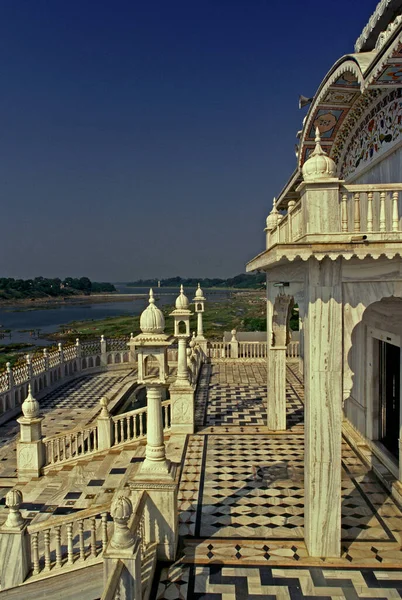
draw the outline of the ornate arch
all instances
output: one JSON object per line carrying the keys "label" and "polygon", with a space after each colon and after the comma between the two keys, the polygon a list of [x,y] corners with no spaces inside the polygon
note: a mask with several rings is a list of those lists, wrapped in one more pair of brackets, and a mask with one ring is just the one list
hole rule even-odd
{"label": "ornate arch", "polygon": [[315,128],[319,126],[321,134],[321,143],[324,150],[329,154],[338,131],[353,105],[360,96],[364,83],[363,69],[366,61],[353,56],[345,56],[336,63],[323,81],[317,93],[305,119],[298,157],[300,169],[315,146]]}

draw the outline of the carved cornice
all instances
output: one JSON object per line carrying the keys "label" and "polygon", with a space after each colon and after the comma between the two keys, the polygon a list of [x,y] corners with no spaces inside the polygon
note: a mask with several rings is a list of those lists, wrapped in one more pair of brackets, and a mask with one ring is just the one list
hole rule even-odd
{"label": "carved cornice", "polygon": [[381,0],[377,5],[374,11],[369,20],[355,44],[355,52],[360,52],[364,45],[367,41],[369,37],[378,23],[380,19],[390,4],[391,4],[392,0]]}

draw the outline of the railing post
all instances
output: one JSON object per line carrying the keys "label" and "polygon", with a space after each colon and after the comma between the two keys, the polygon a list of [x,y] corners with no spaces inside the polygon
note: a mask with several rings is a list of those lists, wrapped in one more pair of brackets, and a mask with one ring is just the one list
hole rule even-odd
{"label": "railing post", "polygon": [[58,349],[60,365],[61,378],[64,378],[65,376],[64,363],[64,355],[63,348],[61,343],[58,343]]}
{"label": "railing post", "polygon": [[6,364],[6,368],[8,376],[8,388],[11,393],[12,397],[13,396],[12,391],[13,393],[14,385],[14,378],[13,373],[10,362],[7,362]]}
{"label": "railing post", "polygon": [[239,358],[239,343],[237,337],[237,333],[235,329],[231,330],[232,338],[230,342],[230,358]]}
{"label": "railing post", "polygon": [[27,522],[23,519],[19,509],[23,500],[22,493],[16,489],[12,489],[6,495],[6,504],[9,509],[8,518],[0,530],[0,585],[2,590],[17,586],[23,583],[31,568],[30,539],[27,530]]}
{"label": "railing post", "polygon": [[33,375],[33,369],[31,360],[31,356],[30,354],[26,354],[26,360],[28,375],[28,379],[29,383],[32,383]]}
{"label": "railing post", "polygon": [[[119,579],[116,585],[115,593],[109,597],[125,599],[138,599],[142,597],[141,574],[141,542],[138,536],[132,534],[128,526],[128,522],[132,516],[133,510],[131,500],[127,497],[120,495],[112,503],[111,513],[114,523],[114,531],[111,539],[106,549],[103,554],[104,574],[104,588],[106,589],[111,576],[118,560],[122,561],[124,566]],[[121,590],[124,594],[119,594]]]}
{"label": "railing post", "polygon": [[76,349],[77,367],[77,371],[80,372],[81,372],[82,368],[82,364],[81,360],[82,356],[82,347],[79,338],[76,338],[76,345],[75,343]]}
{"label": "railing post", "polygon": [[104,337],[104,335],[101,335],[100,345],[101,351],[101,366],[107,366],[107,343]]}
{"label": "railing post", "polygon": [[32,396],[31,387],[29,383],[28,394],[21,407],[23,414],[17,421],[20,426],[20,438],[17,444],[17,466],[18,480],[23,481],[29,480],[32,477],[39,477],[45,462],[45,449],[42,438],[41,425],[43,418],[39,414],[39,402]]}
{"label": "railing post", "polygon": [[111,448],[113,444],[113,437],[114,431],[113,426],[113,422],[108,409],[108,405],[109,399],[104,395],[100,400],[100,404],[102,408],[97,420],[98,444],[98,450],[103,450]]}
{"label": "railing post", "polygon": [[129,362],[135,363],[137,359],[136,358],[136,346],[133,333],[130,334],[130,339],[127,345],[129,348]]}
{"label": "railing post", "polygon": [[287,208],[288,216],[288,241],[291,242],[293,241],[293,228],[292,219],[293,221],[292,212],[296,204],[295,200],[289,200]]}
{"label": "railing post", "polygon": [[44,370],[46,374],[48,373],[49,369],[49,360],[48,351],[45,347],[43,350],[44,364]]}

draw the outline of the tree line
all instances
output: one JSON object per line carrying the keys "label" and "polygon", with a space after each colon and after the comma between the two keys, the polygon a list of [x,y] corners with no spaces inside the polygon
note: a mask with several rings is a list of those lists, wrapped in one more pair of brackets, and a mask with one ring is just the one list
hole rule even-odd
{"label": "tree line", "polygon": [[83,294],[88,296],[92,293],[109,292],[115,292],[116,288],[113,284],[105,282],[93,282],[87,277],[75,278],[67,277],[63,280],[59,278],[51,278],[37,277],[33,279],[28,279],[0,278],[0,299],[16,299],[67,296]]}
{"label": "tree line", "polygon": [[[196,287],[199,282],[202,288],[229,287],[243,289],[260,289],[264,287],[265,283],[265,274],[258,273],[256,274],[239,274],[234,277],[225,279],[217,278],[181,278],[179,276],[160,280],[160,287],[176,287],[181,285],[189,287]],[[136,281],[125,283],[129,287],[154,287],[158,286],[159,279],[156,278],[152,279],[140,279]]]}

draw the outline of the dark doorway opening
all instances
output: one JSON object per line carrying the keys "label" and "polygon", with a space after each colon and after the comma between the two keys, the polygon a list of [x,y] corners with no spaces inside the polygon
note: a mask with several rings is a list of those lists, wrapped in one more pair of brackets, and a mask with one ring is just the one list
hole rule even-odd
{"label": "dark doorway opening", "polygon": [[380,341],[379,348],[379,395],[380,401],[379,406],[380,410],[379,421],[380,430],[379,435],[380,440],[385,447],[399,460],[399,442],[400,420],[400,348],[386,342]]}

